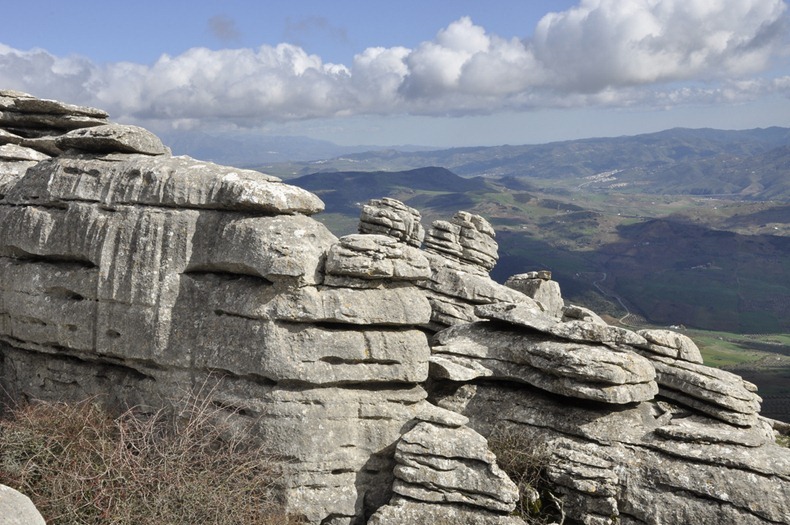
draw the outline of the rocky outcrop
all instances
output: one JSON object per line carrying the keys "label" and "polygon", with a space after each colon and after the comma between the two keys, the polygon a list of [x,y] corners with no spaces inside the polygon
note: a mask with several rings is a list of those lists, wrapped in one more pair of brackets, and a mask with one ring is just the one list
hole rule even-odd
{"label": "rocky outcrop", "polygon": [[395,458],[396,459],[394,493],[403,498],[431,503],[458,503],[497,512],[508,513],[514,510],[518,495],[518,488],[497,465],[495,456],[488,448],[485,438],[467,427],[450,427],[422,422],[401,437],[396,447]]}
{"label": "rocky outcrop", "polygon": [[498,256],[498,246],[494,239],[495,235],[493,227],[481,216],[461,211],[456,214],[450,221],[435,221],[426,236],[424,242],[426,250],[455,259],[467,264],[479,267],[483,273],[489,271],[495,266]]}
{"label": "rocky outcrop", "polygon": [[12,488],[0,484],[0,525],[45,525],[45,521],[32,502],[28,497]]}
{"label": "rocky outcrop", "polygon": [[522,273],[501,286],[487,275],[498,258],[493,228],[484,218],[463,211],[423,232],[419,212],[393,199],[377,199],[363,206],[358,234],[337,238],[311,216],[324,208],[318,197],[265,174],[174,156],[154,135],[140,128],[110,123],[103,112],[6,91],[0,92],[0,386],[11,398],[73,400],[96,396],[110,407],[153,406],[210,383],[213,403],[287,461],[283,498],[289,511],[314,524],[476,523],[506,525],[524,523],[510,513],[524,496],[499,466],[487,437],[505,430],[549,451],[543,470],[567,521],[587,524],[790,523],[790,452],[776,445],[770,424],[759,416],[760,400],[753,385],[737,376],[704,366],[697,345],[681,334],[653,328],[637,332],[610,325],[589,309],[565,304],[548,271]]}
{"label": "rocky outcrop", "polygon": [[542,305],[544,310],[550,315],[554,317],[562,317],[563,313],[564,304],[559,285],[556,281],[551,280],[551,272],[543,270],[514,275],[509,278],[504,284],[508,287],[515,289],[534,299]]}
{"label": "rocky outcrop", "polygon": [[658,399],[613,408],[606,404],[572,404],[564,397],[547,395],[536,389],[526,389],[509,383],[485,381],[475,384],[473,395],[463,390],[453,392],[449,389],[435,401],[442,406],[452,407],[470,418],[469,425],[485,436],[504,431],[519,434],[525,443],[540,443],[551,450],[547,472],[552,492],[561,499],[566,517],[587,524],[746,523],[786,523],[790,517],[790,455],[774,443],[773,432],[763,421],[746,430],[699,414],[694,410]]}
{"label": "rocky outcrop", "polygon": [[415,209],[407,206],[401,202],[390,198],[372,200],[363,206],[360,214],[359,233],[368,234],[380,234],[395,238],[412,246],[420,247],[425,237],[425,231],[420,221],[421,217],[420,213]]}
{"label": "rocky outcrop", "polygon": [[658,391],[655,381],[655,372],[647,360],[627,351],[615,350],[603,345],[557,341],[517,330],[504,330],[485,322],[458,326],[440,332],[434,340],[431,359],[432,376],[455,381],[468,381],[480,377],[526,383],[546,391],[571,397],[617,404],[625,404],[652,399]]}
{"label": "rocky outcrop", "polygon": [[[423,421],[401,437],[396,447],[393,491],[394,495],[390,503],[377,511],[368,522],[372,524],[413,524],[433,522],[482,523],[524,523],[506,516],[514,510],[519,497],[518,488],[497,465],[495,456],[488,448],[487,442],[481,435],[465,426],[447,426]],[[467,521],[456,521],[464,517]]]}
{"label": "rocky outcrop", "polygon": [[[16,398],[77,399],[99,394],[110,406],[155,405],[205,381],[218,382],[214,395],[232,416],[254,421],[254,439],[263,439],[278,453],[289,459],[289,483],[284,496],[290,508],[317,524],[331,514],[347,522],[386,502],[391,494],[385,481],[392,477],[394,444],[408,425],[433,416],[424,389],[430,352],[426,334],[418,328],[429,323],[431,307],[419,290],[396,282],[429,275],[427,261],[418,253],[401,265],[398,246],[415,250],[388,237],[347,246],[309,216],[324,208],[318,197],[265,174],[172,156],[156,137],[141,128],[91,121],[92,127],[73,130],[75,119],[59,113],[45,119],[36,114],[13,118],[15,125],[50,137],[59,150],[58,156],[6,155],[2,163],[3,189],[0,193],[0,337],[3,387]],[[391,273],[372,271],[381,286],[368,289],[325,285],[329,255],[366,248],[369,261],[388,254]],[[15,112],[32,97],[14,94]],[[347,276],[355,271],[332,266],[333,273]],[[39,107],[51,112],[60,107],[42,103]],[[70,124],[58,127],[56,121],[64,117]]]}

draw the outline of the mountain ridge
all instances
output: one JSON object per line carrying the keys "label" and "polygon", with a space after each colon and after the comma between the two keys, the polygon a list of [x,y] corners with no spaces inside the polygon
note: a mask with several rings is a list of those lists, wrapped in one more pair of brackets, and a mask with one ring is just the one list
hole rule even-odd
{"label": "mountain ridge", "polygon": [[[619,137],[582,139],[534,145],[465,147],[426,151],[406,152],[391,150],[354,153],[318,162],[300,162],[278,163],[250,166],[262,171],[289,179],[317,172],[348,171],[402,171],[427,166],[442,166],[463,177],[516,178],[556,187],[575,182],[593,190],[663,194],[732,195],[753,200],[790,199],[790,153],[787,149],[790,144],[790,128],[773,127],[739,131],[731,130],[676,128],[655,133]],[[590,181],[586,178],[610,174],[601,181]],[[761,166],[768,162],[772,163],[765,173]],[[721,172],[724,178],[712,176]]]}

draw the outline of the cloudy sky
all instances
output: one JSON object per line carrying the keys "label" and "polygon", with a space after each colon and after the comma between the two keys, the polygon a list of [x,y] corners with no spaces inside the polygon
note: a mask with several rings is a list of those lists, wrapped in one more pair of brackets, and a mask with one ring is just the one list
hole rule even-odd
{"label": "cloudy sky", "polygon": [[245,131],[275,135],[302,135],[347,144],[455,146],[536,143],[582,137],[636,134],[679,126],[731,129],[790,125],[790,10],[785,0],[405,0],[391,1],[323,0],[270,1],[216,0],[139,0],[132,2],[101,0],[27,0],[3,3],[0,24],[0,89],[18,89],[38,96],[104,108],[116,122],[140,124],[160,133],[168,128]]}

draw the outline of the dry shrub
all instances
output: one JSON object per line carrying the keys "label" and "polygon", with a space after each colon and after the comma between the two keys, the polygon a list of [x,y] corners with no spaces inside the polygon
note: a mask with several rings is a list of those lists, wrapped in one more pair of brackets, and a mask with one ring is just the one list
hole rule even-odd
{"label": "dry shrub", "polygon": [[546,472],[551,460],[551,449],[544,443],[534,441],[527,433],[515,426],[500,426],[488,438],[489,447],[497,456],[497,463],[518,487],[520,498],[515,513],[531,525],[537,525],[564,522],[561,500],[551,491]]}
{"label": "dry shrub", "polygon": [[72,404],[39,402],[14,410],[0,422],[0,482],[13,487],[30,496],[49,524],[135,524],[156,523],[179,524],[288,524],[297,521],[284,515],[276,497],[277,487],[282,475],[281,464],[260,446],[251,446],[236,432],[230,431],[227,411],[217,408],[206,398],[193,397],[177,412],[161,410],[147,415],[132,410],[113,418],[93,400]]}

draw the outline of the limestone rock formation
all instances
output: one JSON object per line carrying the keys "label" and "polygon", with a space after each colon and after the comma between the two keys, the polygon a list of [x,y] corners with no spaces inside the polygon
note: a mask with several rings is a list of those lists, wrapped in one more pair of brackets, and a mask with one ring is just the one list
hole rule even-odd
{"label": "limestone rock formation", "polygon": [[116,124],[105,124],[99,126],[77,129],[71,131],[59,137],[55,141],[56,146],[62,150],[75,150],[90,153],[137,153],[149,155],[163,155],[169,152],[158,137],[145,129],[135,126]]}
{"label": "limestone rock formation", "polygon": [[391,198],[384,198],[380,199],[374,199],[363,205],[360,216],[359,233],[368,234],[381,234],[393,237],[412,246],[420,247],[425,236],[425,231],[420,221],[421,217],[419,211]]}
{"label": "limestone rock formation", "polygon": [[337,238],[311,216],[324,208],[318,197],[269,175],[175,156],[149,131],[108,122],[105,112],[0,90],[0,390],[13,399],[81,400],[94,395],[109,407],[156,406],[209,383],[213,403],[288,461],[283,496],[288,511],[315,525],[458,523],[515,525],[524,521],[509,514],[523,495],[499,466],[486,438],[504,430],[547,449],[546,488],[561,504],[566,523],[603,524],[790,524],[790,451],[775,444],[771,423],[759,415],[760,399],[754,386],[735,375],[705,366],[695,344],[682,334],[656,329],[633,331],[608,324],[588,308],[565,304],[548,271],[520,274],[501,286],[487,274],[498,259],[493,227],[480,216],[461,211],[448,221],[436,221],[424,238],[419,212],[393,199],[376,199],[363,207],[358,234]]}
{"label": "limestone rock formation", "polygon": [[551,272],[547,271],[536,271],[511,276],[504,284],[509,287],[519,291],[539,302],[543,307],[546,312],[555,317],[562,317],[564,305],[559,285],[556,281],[551,281]]}
{"label": "limestone rock formation", "polygon": [[14,489],[4,485],[0,484],[0,525],[45,525],[45,521],[32,502],[28,497]]}
{"label": "limestone rock formation", "polygon": [[419,250],[387,236],[354,234],[342,237],[329,251],[326,263],[326,273],[332,276],[359,279],[365,281],[413,281],[426,278],[430,271],[427,260]]}
{"label": "limestone rock formation", "polygon": [[659,390],[655,382],[655,372],[649,361],[633,353],[590,342],[581,344],[547,339],[539,335],[518,330],[504,330],[488,322],[461,325],[444,330],[435,337],[431,355],[432,376],[457,381],[468,381],[477,377],[482,377],[526,383],[544,390],[565,396],[616,404],[625,404],[652,399]]}
{"label": "limestone rock formation", "polygon": [[[45,134],[59,147],[54,156],[12,151],[0,162],[0,323],[2,385],[17,398],[78,399],[100,394],[112,406],[155,405],[205,381],[218,381],[216,396],[233,416],[256,421],[254,439],[264,439],[279,453],[293,459],[284,496],[290,507],[317,524],[330,514],[349,520],[387,501],[391,493],[375,494],[381,479],[391,479],[394,460],[390,451],[406,425],[435,415],[420,384],[427,379],[429,350],[426,334],[417,328],[429,322],[431,311],[426,298],[415,287],[403,287],[387,278],[378,290],[325,286],[327,255],[339,240],[310,216],[324,207],[316,196],[264,174],[173,156],[148,131],[90,120],[91,128],[79,129],[65,110],[99,116],[98,112],[48,104],[31,105],[32,96],[2,95],[15,101],[14,127],[5,131]],[[57,112],[46,118],[19,110],[20,101],[37,110]],[[416,253],[417,276],[428,276],[427,260]],[[316,428],[333,429],[336,437],[313,435]],[[395,253],[398,243],[387,237],[381,242]]]}
{"label": "limestone rock formation", "polygon": [[488,448],[485,438],[467,427],[450,427],[422,422],[401,437],[396,447],[395,457],[397,464],[394,470],[395,480],[392,491],[399,496],[412,500],[442,503],[459,503],[492,511],[506,513],[513,511],[518,497],[518,488],[496,464],[496,457]]}
{"label": "limestone rock formation", "polygon": [[708,523],[749,524],[786,523],[790,517],[790,453],[774,443],[773,433],[762,420],[747,430],[704,416],[692,409],[659,400],[626,405],[614,410],[603,404],[573,404],[564,397],[547,395],[539,390],[518,387],[511,383],[486,381],[476,383],[474,394],[449,389],[436,401],[442,406],[452,407],[470,418],[470,426],[485,436],[505,430],[522,436],[525,442],[541,443],[552,451],[548,471],[553,493],[563,501],[563,510],[568,518],[584,524],[657,524]]}
{"label": "limestone rock formation", "polygon": [[484,272],[490,271],[494,266],[498,258],[498,244],[494,241],[495,233],[492,226],[481,216],[461,211],[456,214],[450,221],[435,221],[426,236],[424,242],[427,250],[443,255],[480,268]]}

